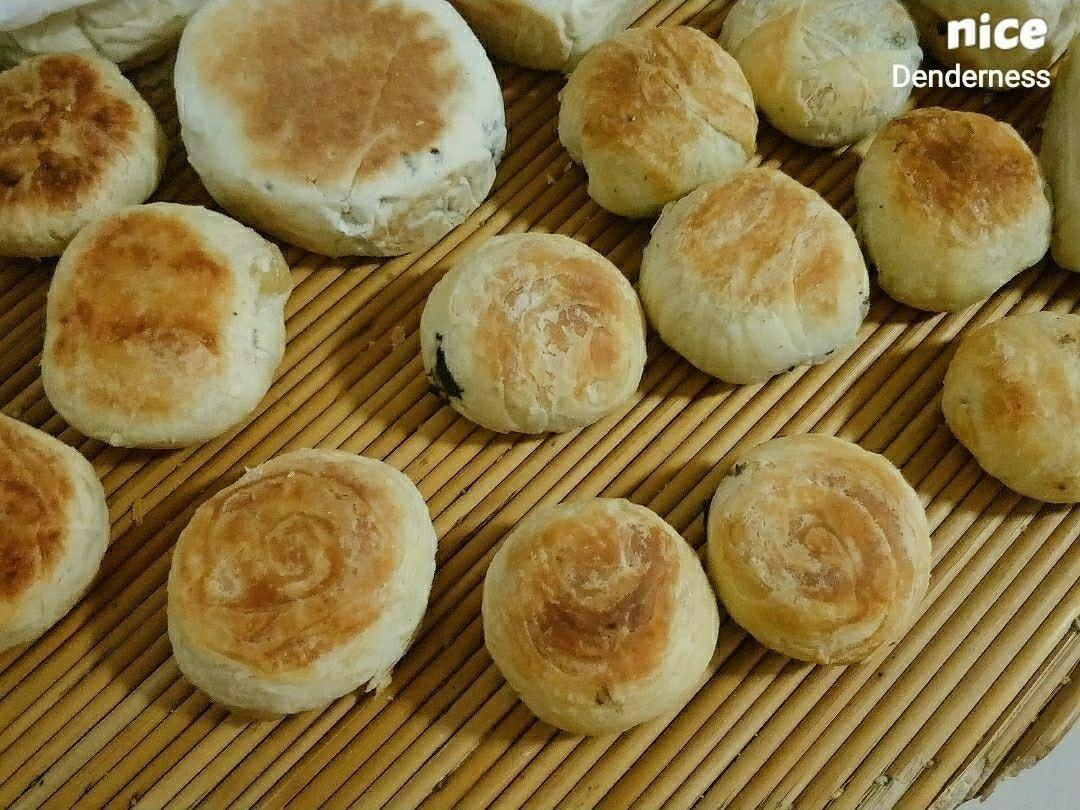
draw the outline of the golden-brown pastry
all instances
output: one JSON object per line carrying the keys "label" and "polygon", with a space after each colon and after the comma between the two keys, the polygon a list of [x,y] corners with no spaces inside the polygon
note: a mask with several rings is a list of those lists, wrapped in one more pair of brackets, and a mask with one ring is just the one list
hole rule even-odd
{"label": "golden-brown pastry", "polygon": [[436,538],[424,501],[408,477],[381,462],[339,451],[302,449],[273,459],[255,468],[200,506],[178,540],[168,581],[168,625],[175,658],[186,676],[219,703],[259,715],[291,713],[316,708],[360,687],[381,688],[413,639],[425,609],[433,577]]}
{"label": "golden-brown pastry", "polygon": [[708,182],[723,180],[745,166],[754,153],[758,121],[750,88],[737,62],[704,32],[685,26],[667,26],[659,28],[630,30],[592,49],[573,72],[560,98],[559,137],[573,159],[584,166],[589,177],[589,195],[610,212],[630,217],[654,217],[667,203]]}
{"label": "golden-brown pastry", "polygon": [[730,383],[754,383],[800,365],[822,362],[854,341],[869,306],[869,278],[859,245],[847,221],[817,194],[778,170],[759,168],[742,170],[727,181],[706,185],[666,208],[644,253],[640,277],[640,292],[645,311],[664,341],[698,368]]}
{"label": "golden-brown pastry", "polygon": [[644,317],[633,287],[610,261],[576,240],[555,234],[514,234],[493,238],[460,261],[432,290],[421,318],[421,341],[424,365],[433,384],[462,415],[494,431],[535,433],[570,430],[588,425],[611,413],[632,396],[642,375],[646,355]]}
{"label": "golden-brown pastry", "polygon": [[72,608],[96,575],[109,540],[109,518],[103,488],[91,464],[75,450],[43,432],[0,413],[0,651],[33,640],[45,632]]}
{"label": "golden-brown pastry", "polygon": [[[1054,259],[1062,267],[1080,272],[1080,35],[1078,35],[1057,72],[1049,110],[1043,129],[1041,161],[1051,188],[1054,210],[1054,225],[1052,245]],[[1080,0],[1076,0],[1079,13]]]}
{"label": "golden-brown pastry", "polygon": [[772,124],[790,137],[815,146],[836,146],[853,143],[872,133],[903,110],[911,91],[910,85],[897,87],[894,81],[894,65],[917,68],[922,56],[913,22],[898,0],[737,0],[724,22],[720,42],[741,64],[757,102]]}
{"label": "golden-brown pastry", "polygon": [[540,509],[520,523],[507,536],[492,561],[485,580],[482,605],[486,645],[496,664],[527,706],[544,721],[573,733],[596,734],[620,731],[683,706],[701,684],[717,640],[719,619],[716,601],[697,556],[676,531],[648,509],[620,499],[594,498]]}
{"label": "golden-brown pastry", "polygon": [[184,32],[177,57],[175,79],[181,134],[191,162],[209,192],[226,210],[243,221],[304,248],[329,255],[397,255],[430,247],[471,214],[490,192],[506,138],[502,93],[487,54],[463,20],[445,0],[211,0],[194,15]]}
{"label": "golden-brown pastry", "polygon": [[267,392],[284,352],[285,334],[283,308],[293,283],[280,249],[251,230],[221,214],[197,206],[158,203],[124,209],[85,228],[70,244],[57,266],[49,289],[42,371],[45,392],[56,410],[83,433],[120,447],[180,447],[209,440],[245,419]]}
{"label": "golden-brown pastry", "polygon": [[57,256],[86,223],[127,206],[145,201],[155,189],[163,170],[167,148],[164,133],[149,105],[112,63],[91,55],[63,54],[35,58],[0,74],[0,255],[35,257]]}
{"label": "golden-brown pastry", "polygon": [[945,376],[942,407],[947,422],[959,441],[967,447],[985,470],[1021,494],[1052,503],[1080,503],[1080,315],[1039,312],[1002,318],[971,333],[960,344]]}
{"label": "golden-brown pastry", "polygon": [[924,107],[897,118],[876,137],[858,171],[855,188],[860,230],[871,258],[877,266],[881,287],[893,298],[914,307],[934,311],[958,311],[988,297],[1015,276],[1041,259],[1048,252],[1051,230],[1051,207],[1038,160],[1014,128],[982,114]]}
{"label": "golden-brown pastry", "polygon": [[932,559],[927,517],[916,493],[894,466],[881,456],[834,437],[807,435],[773,439],[748,451],[721,482],[709,507],[707,553],[710,573],[722,601],[732,618],[765,645],[798,659],[825,664],[849,663],[862,660],[884,645],[895,642],[912,621],[927,588]]}

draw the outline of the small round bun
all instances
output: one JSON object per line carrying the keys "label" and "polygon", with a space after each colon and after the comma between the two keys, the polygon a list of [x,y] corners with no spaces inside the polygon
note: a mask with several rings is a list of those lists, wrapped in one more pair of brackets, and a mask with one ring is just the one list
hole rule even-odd
{"label": "small round bun", "polygon": [[[1075,0],[936,0],[906,0],[922,41],[929,52],[944,65],[952,67],[958,64],[965,68],[1011,70],[1049,68],[1064,52],[1080,21],[1080,4]],[[987,49],[966,45],[953,50],[948,49],[947,25],[950,20],[973,19],[980,23],[983,13],[989,14],[990,26],[995,27],[1003,19],[1015,18],[1022,23],[1038,18],[1046,23],[1048,32],[1044,46],[1033,50],[1020,47],[1002,49],[993,44]],[[995,84],[992,89],[1001,89]]]}
{"label": "small round bun", "polygon": [[857,4],[847,0],[737,0],[724,23],[720,42],[736,58],[744,70],[758,104],[773,125],[792,138],[814,146],[837,146],[853,143],[869,135],[902,111],[910,94],[910,87],[894,87],[894,64],[916,69],[922,58],[914,25],[899,0],[866,0]]}
{"label": "small round bun", "polygon": [[211,0],[193,18],[183,36],[177,59],[175,80],[182,137],[191,163],[213,197],[234,216],[279,238],[322,254],[392,256],[430,247],[471,214],[490,192],[506,137],[501,89],[483,47],[446,0]]}
{"label": "small round bun", "polygon": [[725,182],[706,185],[665,209],[644,252],[639,289],[648,317],[666,343],[703,371],[732,383],[754,383],[803,364],[821,362],[854,341],[869,305],[869,279],[860,249],[849,224],[820,195],[774,169],[747,169]]}
{"label": "small round bun", "polygon": [[597,252],[568,237],[550,234],[518,234],[495,237],[464,258],[433,288],[420,319],[423,362],[432,383],[459,413],[493,431],[535,433],[572,430],[591,424],[614,411],[634,394],[642,375],[646,356],[644,316],[632,286],[617,268]]}
{"label": "small round bun", "polygon": [[436,537],[423,499],[408,477],[381,462],[339,451],[303,450],[282,455],[259,466],[200,506],[178,540],[168,580],[168,632],[180,671],[218,703],[259,716],[284,714],[314,709],[359,688],[378,689],[388,684],[391,669],[410,646],[425,610],[434,574]]}
{"label": "small round bun", "polygon": [[77,232],[88,223],[123,207],[145,201],[154,192],[163,171],[166,153],[165,134],[150,107],[113,64],[92,55],[64,54],[38,57],[0,74],[0,255],[40,258],[59,255]]}
{"label": "small round bun", "polygon": [[801,660],[824,664],[853,663],[896,641],[910,625],[927,590],[931,563],[931,547],[927,517],[917,495],[894,466],[881,456],[834,437],[807,435],[770,440],[746,453],[721,482],[710,505],[707,523],[707,556],[710,574],[729,615],[764,645]]}
{"label": "small round bun", "polygon": [[73,240],[58,264],[49,289],[42,371],[45,392],[55,409],[81,432],[116,446],[165,448],[186,446],[210,440],[243,420],[266,394],[285,349],[284,304],[292,287],[289,270],[278,248],[251,230],[222,215],[197,206],[157,203],[129,208],[90,224]]}
{"label": "small round bun", "polygon": [[1058,70],[1048,114],[1043,129],[1041,161],[1051,188],[1055,219],[1052,243],[1053,257],[1060,266],[1080,272],[1080,36],[1078,36]]}
{"label": "small round bun", "polygon": [[1012,126],[977,113],[927,108],[915,110],[895,120],[876,137],[858,171],[855,188],[860,230],[872,261],[877,265],[881,287],[896,300],[927,311],[958,311],[986,298],[1046,254],[1051,238],[1051,207],[1037,158]]}
{"label": "small round bun", "polygon": [[110,525],[104,490],[91,464],[77,452],[51,436],[0,413],[0,651],[34,640],[67,614],[89,586],[97,572],[108,544]]}
{"label": "small round bun", "polygon": [[95,54],[126,67],[135,67],[162,55],[175,45],[189,17],[206,0],[22,0],[9,9],[0,9],[0,64],[13,64],[38,55],[62,52],[75,52]]}
{"label": "small round bun", "polygon": [[757,119],[752,92],[737,62],[705,33],[682,25],[648,29],[633,29],[593,48],[575,69],[561,97],[559,137],[573,159],[584,166],[589,177],[589,195],[610,212],[634,218],[657,216],[663,206],[708,182],[723,180],[745,166],[755,150]]}
{"label": "small round bun", "polygon": [[654,0],[451,0],[490,52],[497,57],[519,65],[546,70],[570,71],[592,47],[625,29],[653,4]]}
{"label": "small round bun", "polygon": [[486,647],[510,685],[540,719],[566,731],[584,734],[616,733],[682,707],[702,683],[718,637],[719,618],[716,600],[696,554],[675,530],[648,509],[620,499],[597,498],[539,509],[510,532],[491,562],[484,584],[482,608]]}
{"label": "small round bun", "polygon": [[1023,495],[1053,503],[1080,503],[1080,315],[1039,312],[1007,317],[974,331],[962,341],[945,376],[942,406],[944,417],[955,435],[988,473]]}

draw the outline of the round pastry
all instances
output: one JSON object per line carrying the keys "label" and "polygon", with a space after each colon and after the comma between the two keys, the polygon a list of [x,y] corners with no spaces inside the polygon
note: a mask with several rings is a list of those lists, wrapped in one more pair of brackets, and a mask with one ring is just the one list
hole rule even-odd
{"label": "round pastry", "polygon": [[1051,188],[1055,220],[1052,243],[1053,257],[1058,264],[1065,268],[1080,272],[1080,36],[1078,36],[1057,73],[1049,110],[1043,129],[1041,161]]}
{"label": "round pastry", "polygon": [[793,139],[816,146],[837,146],[853,143],[875,132],[880,126],[902,111],[910,94],[910,86],[894,86],[894,66],[901,65],[912,71],[920,64],[922,56],[914,25],[899,0],[868,0],[854,5],[850,0],[737,0],[723,26],[720,43],[742,65],[758,105],[773,125]]}
{"label": "round pastry", "polygon": [[258,715],[279,715],[317,708],[360,687],[376,690],[388,684],[391,669],[409,647],[423,617],[434,574],[436,537],[423,499],[408,477],[381,462],[339,451],[301,450],[262,463],[199,507],[177,542],[168,579],[168,632],[180,670],[217,703]]}
{"label": "round pastry", "polygon": [[644,318],[634,289],[618,269],[600,254],[568,237],[551,234],[518,234],[495,237],[464,258],[432,290],[421,317],[421,342],[424,366],[435,388],[463,416],[494,431],[533,433],[571,430],[591,424],[614,411],[634,394],[642,376],[646,355]]}
{"label": "round pastry", "polygon": [[869,280],[859,245],[848,223],[821,196],[775,169],[747,169],[724,182],[707,185],[666,208],[644,253],[640,277],[640,293],[648,317],[665,342],[703,371],[732,383],[755,383],[800,365],[821,362],[854,341],[868,308]]}
{"label": "round pastry", "polygon": [[58,263],[48,293],[42,372],[44,389],[53,407],[79,431],[118,447],[184,447],[209,440],[243,420],[266,394],[285,349],[284,305],[292,286],[290,272],[278,248],[229,218],[197,206],[158,203],[128,208],[90,224],[74,239]]}
{"label": "round pastry", "polygon": [[752,92],[736,61],[703,32],[683,26],[630,30],[592,49],[573,72],[560,99],[559,137],[573,159],[584,166],[589,178],[589,195],[610,212],[629,217],[654,217],[665,204],[710,181],[723,180],[746,165],[755,150],[757,119]]}
{"label": "round pastry", "polygon": [[1014,490],[1026,496],[1054,503],[1080,503],[1080,315],[1039,312],[1007,317],[972,332],[960,344],[945,377],[942,404],[945,419],[960,442],[974,455],[982,468]]}
{"label": "round pastry", "polygon": [[958,311],[986,298],[1046,254],[1051,238],[1051,208],[1038,160],[1013,127],[977,113],[926,107],[899,117],[877,135],[858,171],[855,187],[859,225],[870,259],[876,264],[881,287],[896,300],[927,311]]}
{"label": "round pastry", "polygon": [[928,586],[932,555],[928,524],[921,501],[899,471],[883,457],[835,437],[806,435],[771,440],[747,452],[719,485],[710,506],[707,522],[707,557],[710,573],[724,606],[735,621],[766,646],[801,660],[825,664],[852,663],[866,658],[881,646],[895,642],[912,622]]}
{"label": "round pastry", "polygon": [[91,464],[77,452],[48,434],[0,414],[0,651],[36,639],[69,612],[87,588],[97,572],[108,544],[110,525],[104,490]]}
{"label": "round pastry", "polygon": [[589,49],[626,28],[653,4],[654,0],[451,0],[490,52],[499,58],[527,67],[549,70],[569,71]]}
{"label": "round pastry", "polygon": [[446,0],[211,0],[192,19],[183,36],[177,58],[175,80],[182,136],[190,161],[214,199],[237,218],[294,244],[328,255],[397,255],[430,247],[474,211],[490,191],[506,137],[501,89],[483,47]]}
{"label": "round pastry", "polygon": [[696,554],[675,530],[648,509],[620,499],[597,498],[539,509],[508,534],[492,561],[485,579],[482,608],[486,647],[512,688],[541,720],[573,733],[598,734],[620,731],[682,707],[702,683],[718,637],[719,618],[716,601]]}
{"label": "round pastry", "polygon": [[91,55],[63,54],[35,58],[0,74],[0,255],[38,257],[59,255],[77,232],[89,222],[131,204],[144,202],[153,192],[162,174],[166,155],[165,135],[151,108],[113,64]]}
{"label": "round pastry", "polygon": [[110,61],[133,67],[160,56],[177,42],[188,18],[206,0],[5,0],[0,11],[0,64],[12,64],[40,54],[66,52],[95,53]]}
{"label": "round pastry", "polygon": [[[971,69],[1021,70],[1046,68],[1053,64],[1066,49],[1080,21],[1080,3],[1075,0],[965,0],[906,0],[924,45],[940,62],[949,67],[957,65]],[[989,15],[989,24],[992,30],[1004,19],[1016,19],[1022,24],[1033,19],[1040,19],[1047,24],[1047,35],[1044,47],[1033,50],[1018,46],[1004,50],[993,43],[987,48],[963,45],[953,51],[948,48],[948,21],[973,19],[981,26],[983,13]],[[997,85],[986,85],[995,89],[1002,89]],[[1010,34],[1015,36],[1018,32],[1010,29]]]}

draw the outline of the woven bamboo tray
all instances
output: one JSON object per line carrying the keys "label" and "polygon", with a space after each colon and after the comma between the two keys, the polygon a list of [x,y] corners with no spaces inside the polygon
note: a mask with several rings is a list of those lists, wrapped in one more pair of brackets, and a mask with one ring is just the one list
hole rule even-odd
{"label": "woven bamboo tray", "polygon": [[[361,806],[500,807],[604,806],[951,807],[1039,758],[1069,728],[1080,708],[1080,684],[1070,678],[1080,658],[1080,510],[1044,505],[1015,495],[981,472],[943,423],[938,402],[942,379],[958,335],[1009,312],[1078,309],[1080,278],[1047,264],[1023,274],[982,306],[949,317],[917,313],[877,293],[856,348],[821,367],[796,370],[759,386],[733,387],[707,378],[651,338],[649,363],[638,397],[614,416],[575,434],[533,438],[496,436],[456,416],[430,393],[419,358],[418,322],[425,295],[460,252],[501,231],[540,230],[570,234],[606,254],[633,279],[650,226],[613,218],[593,204],[555,135],[560,77],[500,66],[511,142],[492,197],[471,219],[426,254],[387,261],[336,261],[287,249],[297,287],[287,307],[289,346],[275,386],[248,424],[210,444],[169,454],[121,450],[83,439],[56,416],[43,395],[38,371],[49,266],[10,262],[0,270],[0,408],[77,446],[94,463],[109,496],[113,540],[96,586],[74,611],[34,645],[0,654],[0,806]],[[725,620],[710,679],[684,711],[619,736],[580,739],[540,723],[516,700],[484,651],[479,613],[484,570],[501,535],[534,507],[574,496],[624,496],[653,508],[699,546],[704,504],[736,453],[775,434],[833,432],[889,457],[918,489],[934,527],[934,573],[921,619],[896,648],[856,667],[812,667],[769,652]],[[286,449],[335,446],[385,460],[413,478],[427,499],[440,538],[439,569],[421,636],[379,696],[347,696],[325,710],[271,723],[244,723],[214,705],[178,674],[165,629],[165,584],[172,545],[196,506],[252,466]],[[761,156],[814,188],[850,218],[856,150],[830,153],[796,145],[765,126],[759,141]],[[162,117],[174,147],[160,199],[207,204],[208,198],[182,156],[167,61],[142,70],[134,78]],[[930,91],[918,103],[988,111],[1036,141],[1047,95]],[[717,35],[728,2],[666,0],[646,13],[642,25],[688,23]]]}

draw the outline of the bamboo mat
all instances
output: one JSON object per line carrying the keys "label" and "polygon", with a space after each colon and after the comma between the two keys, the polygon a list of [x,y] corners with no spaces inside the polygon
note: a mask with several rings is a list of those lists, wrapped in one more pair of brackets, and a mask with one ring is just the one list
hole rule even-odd
{"label": "bamboo mat", "polygon": [[[73,611],[35,645],[0,654],[0,806],[260,806],[606,807],[952,807],[1041,756],[1068,729],[1080,709],[1080,684],[1070,678],[1080,658],[1080,511],[1019,498],[983,473],[945,427],[938,407],[942,378],[959,335],[1010,312],[1078,309],[1080,278],[1047,264],[1023,274],[983,305],[946,318],[905,309],[877,291],[857,346],[822,367],[797,370],[757,386],[733,387],[705,377],[651,338],[649,363],[638,397],[611,418],[574,434],[533,438],[496,436],[456,416],[430,393],[419,358],[418,321],[426,293],[462,251],[501,231],[558,231],[591,244],[634,278],[650,225],[619,220],[587,200],[582,172],[571,166],[555,135],[560,77],[500,66],[511,142],[491,199],[468,221],[426,254],[385,261],[331,260],[286,249],[297,286],[287,308],[289,345],[277,382],[248,424],[207,445],[168,454],[114,449],[79,436],[54,414],[43,394],[38,371],[49,266],[18,262],[0,268],[0,408],[77,446],[94,463],[109,496],[113,541],[94,589]],[[499,538],[529,510],[573,496],[624,496],[658,511],[696,546],[703,541],[702,507],[736,454],[774,435],[812,431],[840,435],[892,459],[924,498],[934,533],[934,574],[921,619],[897,647],[856,667],[812,667],[769,652],[725,620],[708,682],[682,712],[617,736],[580,739],[540,723],[516,700],[483,649],[479,608],[483,575]],[[196,506],[251,466],[285,450],[311,446],[340,447],[387,461],[413,478],[427,499],[440,539],[439,568],[421,636],[379,696],[347,696],[325,710],[270,723],[244,723],[214,705],[180,676],[166,637],[165,584],[172,545]],[[817,190],[850,219],[857,155],[800,147],[764,126],[759,142],[761,156]],[[162,117],[173,144],[159,199],[209,202],[181,153],[168,63],[141,70],[134,78]],[[984,111],[1014,124],[1035,144],[1046,93],[990,94],[932,90],[917,102]],[[717,35],[728,2],[658,2],[641,24],[688,23]]]}

